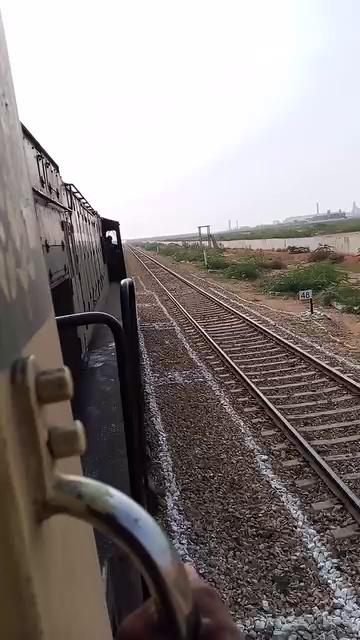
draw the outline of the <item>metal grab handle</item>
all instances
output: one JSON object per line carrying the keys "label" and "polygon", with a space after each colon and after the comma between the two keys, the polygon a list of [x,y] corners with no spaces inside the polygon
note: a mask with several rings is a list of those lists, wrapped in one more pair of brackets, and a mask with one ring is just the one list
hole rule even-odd
{"label": "metal grab handle", "polygon": [[191,590],[185,570],[175,551],[165,535],[152,517],[134,501],[119,491],[103,483],[85,477],[64,475],[56,475],[52,492],[48,505],[48,515],[67,514],[90,524],[110,537],[112,541],[127,552],[144,577],[158,604],[161,620],[169,630],[171,638],[178,640],[188,640],[195,637],[198,633],[199,618],[193,603]]}

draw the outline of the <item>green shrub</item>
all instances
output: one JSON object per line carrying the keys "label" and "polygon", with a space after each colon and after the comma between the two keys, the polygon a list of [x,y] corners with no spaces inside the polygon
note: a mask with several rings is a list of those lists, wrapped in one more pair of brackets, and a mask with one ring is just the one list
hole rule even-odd
{"label": "green shrub", "polygon": [[299,290],[312,289],[315,293],[324,290],[333,285],[339,284],[348,278],[347,274],[340,272],[331,263],[317,263],[306,267],[299,267],[288,272],[272,278],[265,283],[264,287],[267,291],[274,292],[296,294]]}
{"label": "green shrub", "polygon": [[293,254],[298,254],[309,253],[310,251],[309,247],[307,246],[288,245],[287,248],[288,253]]}
{"label": "green shrub", "polygon": [[142,248],[147,251],[156,251],[157,249],[157,243],[155,242],[147,242],[143,244],[142,243],[141,248]]}
{"label": "green shrub", "polygon": [[253,256],[245,258],[244,261],[253,261],[259,269],[263,270],[278,269],[284,269],[287,267],[280,258],[267,258],[261,255],[259,256]]}
{"label": "green shrub", "polygon": [[337,288],[336,284],[335,286],[331,286],[326,289],[322,291],[318,294],[317,299],[320,303],[321,304],[325,306],[330,306],[335,299],[335,291]]}
{"label": "green shrub", "polygon": [[159,250],[162,255],[166,256],[170,256],[170,257],[174,255],[179,251],[181,251],[181,249],[178,245],[172,244],[159,244]]}
{"label": "green shrub", "polygon": [[175,261],[180,262],[186,261],[187,259],[187,252],[183,250],[179,250],[170,255],[172,256]]}
{"label": "green shrub", "polygon": [[343,306],[344,310],[354,313],[360,314],[360,288],[346,284],[338,286],[333,286],[320,293],[319,298],[318,298],[321,303],[327,306],[336,303]]}
{"label": "green shrub", "polygon": [[319,249],[315,250],[309,254],[308,258],[308,262],[319,262],[327,260],[333,263],[338,263],[344,261],[344,255],[338,253],[328,248],[323,247]]}
{"label": "green shrub", "polygon": [[204,260],[203,250],[199,248],[195,247],[194,248],[184,249],[183,252],[185,261],[186,260],[190,262],[203,262]]}
{"label": "green shrub", "polygon": [[165,246],[160,248],[160,253],[163,255],[172,257],[175,261],[180,262],[185,262],[183,261],[192,262],[203,262],[203,251],[197,247],[186,248],[170,246],[170,245]]}
{"label": "green shrub", "polygon": [[320,262],[328,259],[329,257],[329,251],[325,249],[320,249],[311,252],[308,257],[308,262]]}
{"label": "green shrub", "polygon": [[259,268],[255,260],[251,259],[238,262],[234,263],[227,267],[224,272],[225,277],[232,279],[256,279],[259,275]]}
{"label": "green shrub", "polygon": [[[176,245],[160,245],[160,254],[171,257],[177,262],[191,262],[203,264],[204,262],[204,249],[198,246],[187,246],[180,247]],[[228,264],[220,249],[206,248],[208,264],[209,268],[218,269],[222,269],[227,268]]]}
{"label": "green shrub", "polygon": [[229,265],[229,264],[225,257],[221,254],[217,254],[211,255],[211,254],[207,257],[208,267],[209,269],[213,269],[218,270],[226,269]]}

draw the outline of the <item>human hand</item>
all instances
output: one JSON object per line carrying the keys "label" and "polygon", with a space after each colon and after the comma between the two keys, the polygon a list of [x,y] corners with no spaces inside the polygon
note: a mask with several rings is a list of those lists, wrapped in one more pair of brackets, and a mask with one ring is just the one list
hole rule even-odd
{"label": "human hand", "polygon": [[[197,607],[201,618],[200,637],[194,640],[243,640],[244,636],[233,621],[228,610],[221,600],[216,590],[200,578],[195,570],[189,565],[184,565],[191,586],[194,603]],[[140,608],[127,617],[122,624],[118,633],[117,640],[171,640],[170,635],[160,628],[153,600],[151,599]]]}

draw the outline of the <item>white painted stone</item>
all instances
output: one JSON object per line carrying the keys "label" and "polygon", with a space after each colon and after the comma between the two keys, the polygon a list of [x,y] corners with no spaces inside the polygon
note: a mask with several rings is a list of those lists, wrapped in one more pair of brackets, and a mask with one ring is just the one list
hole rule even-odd
{"label": "white painted stone", "polygon": [[303,617],[306,622],[310,625],[314,622],[314,616],[310,614],[304,614]]}
{"label": "white painted stone", "polygon": [[255,630],[257,631],[261,631],[265,629],[265,621],[263,620],[257,620],[255,624]]}
{"label": "white painted stone", "polygon": [[270,610],[269,608],[269,604],[267,600],[263,600],[262,603],[262,608],[264,611],[268,611]]}

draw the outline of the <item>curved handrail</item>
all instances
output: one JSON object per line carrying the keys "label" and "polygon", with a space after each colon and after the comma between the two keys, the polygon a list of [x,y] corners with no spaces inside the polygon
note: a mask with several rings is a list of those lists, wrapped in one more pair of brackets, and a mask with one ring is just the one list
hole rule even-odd
{"label": "curved handrail", "polygon": [[112,539],[114,543],[126,551],[145,578],[158,606],[161,622],[169,629],[170,637],[176,640],[188,640],[197,636],[199,621],[198,614],[193,602],[191,590],[185,570],[170,542],[155,521],[140,505],[124,494],[105,484],[85,477],[56,474],[52,492],[46,507],[46,517],[58,514],[66,514],[91,524]]}

